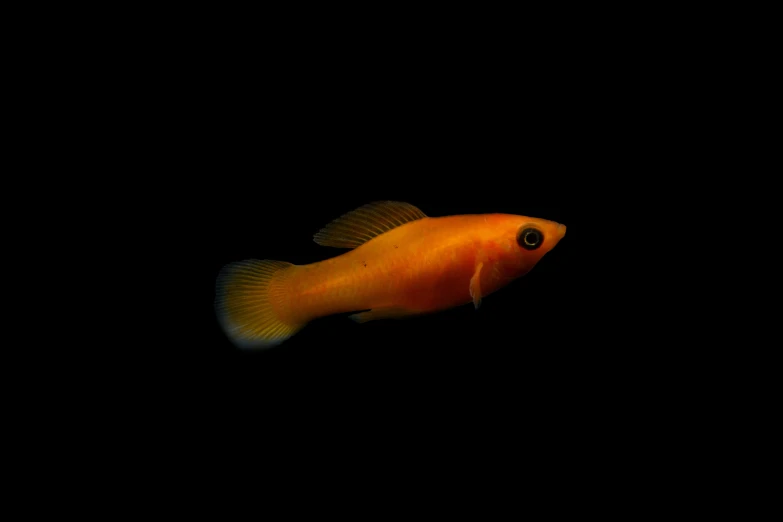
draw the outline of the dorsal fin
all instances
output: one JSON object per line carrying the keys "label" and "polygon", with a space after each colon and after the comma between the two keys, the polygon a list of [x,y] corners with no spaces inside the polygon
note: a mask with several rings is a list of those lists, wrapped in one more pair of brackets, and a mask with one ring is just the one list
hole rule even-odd
{"label": "dorsal fin", "polygon": [[330,223],[314,235],[314,240],[318,245],[342,248],[355,248],[375,237],[406,223],[427,217],[423,212],[416,207],[408,203],[392,201],[381,201],[367,204],[343,215]]}

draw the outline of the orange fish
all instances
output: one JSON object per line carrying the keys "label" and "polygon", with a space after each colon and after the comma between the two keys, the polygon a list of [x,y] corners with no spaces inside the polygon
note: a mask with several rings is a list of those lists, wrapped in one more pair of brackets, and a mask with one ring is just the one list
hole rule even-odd
{"label": "orange fish", "polygon": [[225,265],[217,278],[215,305],[218,319],[227,336],[240,348],[259,348],[277,345],[293,335],[313,319],[338,313],[362,311],[349,317],[360,323],[377,319],[402,317],[442,310],[472,302],[477,309],[481,299],[526,273],[565,236],[566,227],[553,221],[517,215],[503,214],[458,215],[432,218],[408,203],[385,201],[365,205],[338,218],[313,236],[318,245],[353,249],[336,257],[306,265],[270,260],[247,260]]}

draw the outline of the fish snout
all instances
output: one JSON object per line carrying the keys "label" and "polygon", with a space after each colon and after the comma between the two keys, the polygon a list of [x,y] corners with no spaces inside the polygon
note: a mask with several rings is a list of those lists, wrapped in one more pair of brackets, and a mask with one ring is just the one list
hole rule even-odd
{"label": "fish snout", "polygon": [[563,238],[565,236],[566,232],[566,226],[562,224],[558,224],[556,232],[558,237],[558,240]]}

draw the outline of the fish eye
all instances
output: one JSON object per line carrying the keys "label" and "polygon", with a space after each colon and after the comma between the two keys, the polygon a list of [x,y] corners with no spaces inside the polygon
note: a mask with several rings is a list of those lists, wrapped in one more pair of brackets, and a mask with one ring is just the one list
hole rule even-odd
{"label": "fish eye", "polygon": [[520,231],[517,237],[517,241],[520,246],[528,250],[534,250],[541,246],[543,239],[543,233],[536,228],[528,227]]}

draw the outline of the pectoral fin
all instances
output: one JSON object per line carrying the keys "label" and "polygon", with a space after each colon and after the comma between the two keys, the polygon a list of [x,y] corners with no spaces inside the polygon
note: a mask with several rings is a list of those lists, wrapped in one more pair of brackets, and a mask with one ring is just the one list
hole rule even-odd
{"label": "pectoral fin", "polygon": [[481,303],[482,294],[481,293],[480,277],[482,266],[483,268],[483,262],[479,262],[476,266],[475,271],[470,281],[469,289],[470,295],[472,298],[475,309],[478,309]]}

